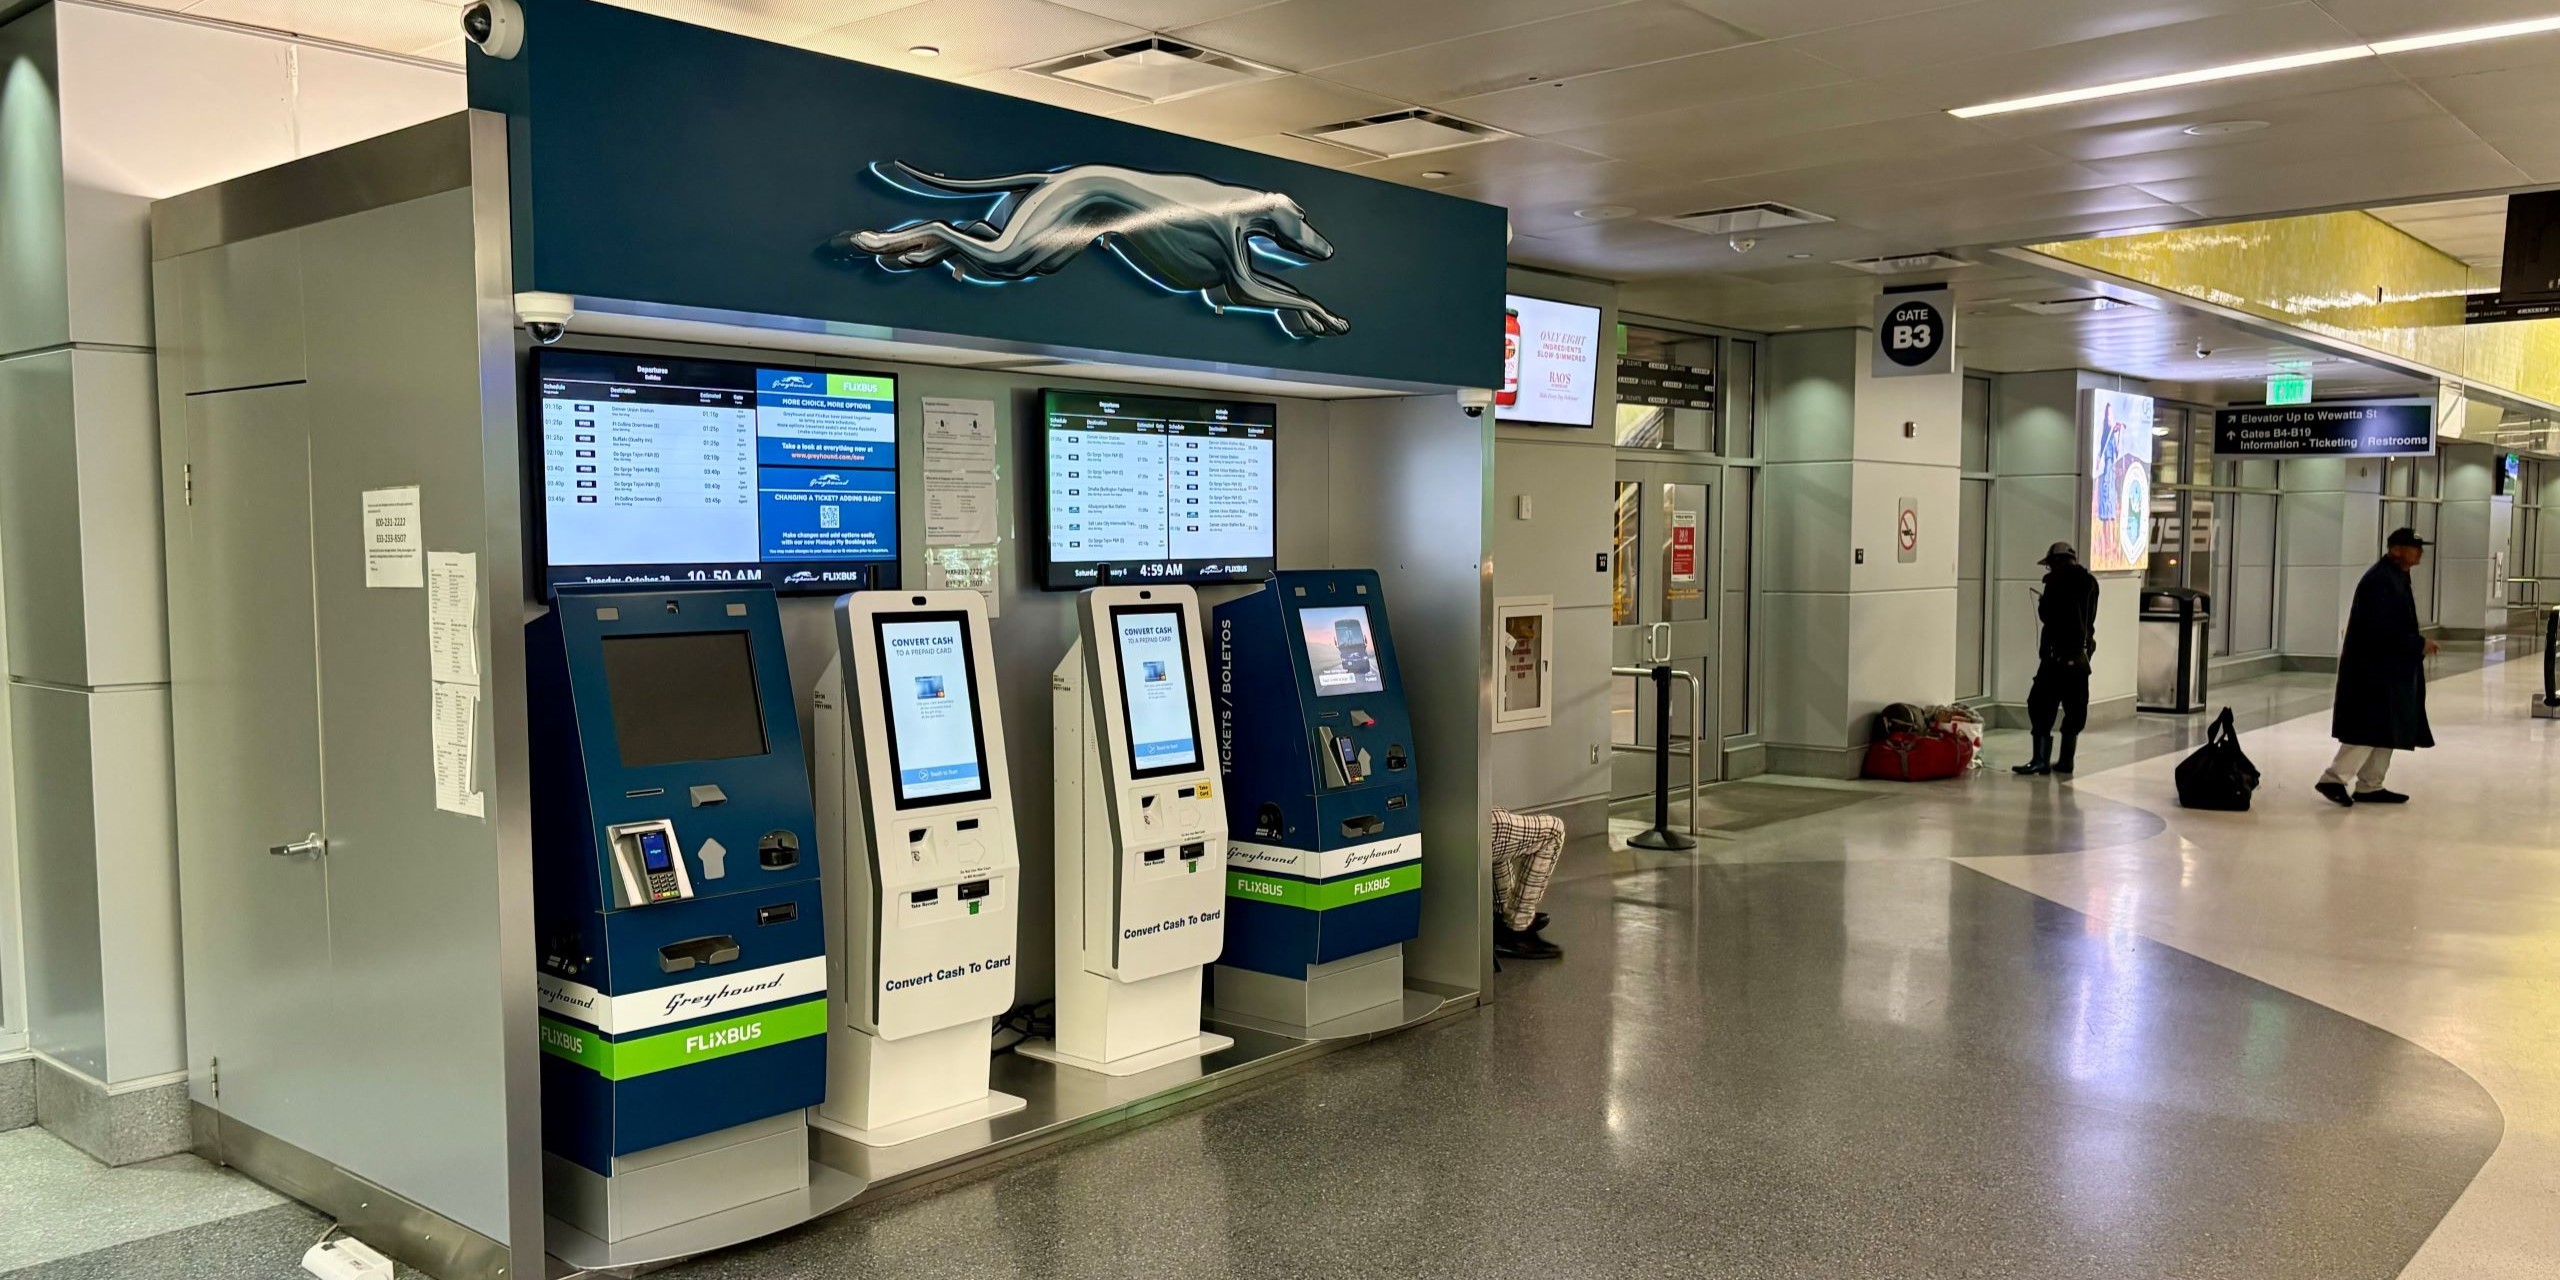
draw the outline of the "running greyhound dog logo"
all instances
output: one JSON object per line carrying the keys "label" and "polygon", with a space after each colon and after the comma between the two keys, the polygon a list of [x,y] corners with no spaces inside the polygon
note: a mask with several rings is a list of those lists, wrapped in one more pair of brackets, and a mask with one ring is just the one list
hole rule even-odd
{"label": "running greyhound dog logo", "polygon": [[1099,244],[1143,278],[1169,291],[1197,294],[1213,311],[1269,314],[1294,338],[1349,333],[1351,322],[1268,272],[1332,258],[1335,249],[1290,196],[1188,175],[1097,165],[987,178],[956,178],[927,172],[902,162],[873,163],[873,175],[901,191],[932,198],[993,200],[992,207],[976,221],[921,220],[882,230],[850,230],[831,239],[828,248],[847,257],[869,257],[893,272],[942,266],[965,283],[1011,284],[1058,272]]}

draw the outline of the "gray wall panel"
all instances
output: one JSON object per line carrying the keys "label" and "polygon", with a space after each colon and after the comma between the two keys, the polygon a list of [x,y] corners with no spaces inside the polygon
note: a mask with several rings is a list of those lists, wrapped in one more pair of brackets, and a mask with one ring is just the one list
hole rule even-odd
{"label": "gray wall panel", "polygon": [[95,828],[92,824],[95,784],[88,693],[17,684],[10,686],[11,756],[16,794],[20,887],[28,971],[30,1046],[100,1080],[107,1076],[107,1054]]}
{"label": "gray wall panel", "polygon": [[60,95],[56,53],[57,17],[49,5],[0,28],[0,301],[0,355],[58,345],[70,341]]}
{"label": "gray wall panel", "polygon": [[59,349],[0,361],[0,594],[5,594],[9,676],[64,685],[87,685],[77,422],[74,393],[74,351]]}

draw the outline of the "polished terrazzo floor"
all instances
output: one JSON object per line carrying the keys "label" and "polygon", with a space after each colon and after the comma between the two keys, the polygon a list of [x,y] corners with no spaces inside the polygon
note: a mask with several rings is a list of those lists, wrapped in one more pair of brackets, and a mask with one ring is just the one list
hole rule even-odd
{"label": "polished terrazzo floor", "polygon": [[[2289,675],[2231,690],[2271,787],[2253,815],[2188,815],[2169,800],[2165,778],[2196,724],[2145,720],[2092,733],[2075,782],[2028,782],[1994,771],[1923,787],[1765,780],[1710,795],[1697,852],[1648,855],[1596,840],[1572,850],[1550,902],[1566,960],[1507,967],[1486,1010],[1330,1057],[1221,1100],[660,1274],[690,1278],[1286,1276],[2174,1277],[2197,1280],[2549,1276],[2560,1253],[2560,868],[2557,722],[2529,723],[2505,670],[2455,659],[2434,693],[2445,746],[2394,773],[2420,800],[2405,812],[2337,812],[2306,790],[2321,758],[2326,701],[2326,678]],[[17,1280],[123,1275],[286,1276],[317,1221],[286,1205],[11,1274]]]}

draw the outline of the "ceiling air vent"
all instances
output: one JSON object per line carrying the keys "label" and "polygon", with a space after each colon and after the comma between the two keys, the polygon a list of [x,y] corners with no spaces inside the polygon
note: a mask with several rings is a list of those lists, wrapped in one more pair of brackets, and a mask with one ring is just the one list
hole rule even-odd
{"label": "ceiling air vent", "polygon": [[1168,101],[1219,88],[1286,74],[1274,68],[1164,38],[1150,38],[1022,67],[1024,71],[1069,81],[1149,103]]}
{"label": "ceiling air vent", "polygon": [[1794,226],[1832,222],[1832,217],[1775,203],[1752,204],[1705,210],[1661,218],[1659,222],[1711,235],[1731,235]]}
{"label": "ceiling air vent", "polygon": [[1407,110],[1297,131],[1293,136],[1352,149],[1375,156],[1390,158],[1418,154],[1512,136],[1502,131],[1423,110]]}
{"label": "ceiling air vent", "polygon": [[1944,252],[1931,252],[1922,254],[1894,255],[1863,259],[1838,261],[1836,265],[1875,275],[1891,275],[1930,270],[1942,270],[1963,267],[1971,264]]}

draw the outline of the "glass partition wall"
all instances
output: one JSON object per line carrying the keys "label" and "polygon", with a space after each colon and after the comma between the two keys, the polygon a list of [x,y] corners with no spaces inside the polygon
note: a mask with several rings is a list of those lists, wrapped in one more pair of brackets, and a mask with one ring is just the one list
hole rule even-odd
{"label": "glass partition wall", "polygon": [[2219,459],[2213,455],[2213,409],[2162,402],[2156,419],[2153,545],[2145,588],[2187,587],[2207,592],[2212,599],[2211,653],[2217,657],[2245,657],[2274,651],[2276,643],[2276,577],[2280,463],[2271,459]]}

